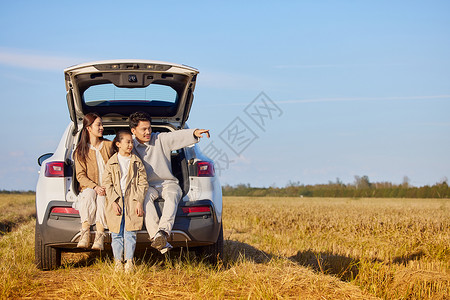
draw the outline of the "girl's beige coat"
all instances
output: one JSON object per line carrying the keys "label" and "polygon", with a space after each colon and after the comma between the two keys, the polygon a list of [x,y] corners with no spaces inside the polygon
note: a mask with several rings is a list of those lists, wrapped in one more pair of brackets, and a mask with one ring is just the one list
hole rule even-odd
{"label": "girl's beige coat", "polygon": [[[148,187],[146,172],[142,161],[135,155],[131,153],[131,158],[126,185],[125,195],[122,194],[120,183],[120,168],[116,152],[109,160],[106,165],[102,183],[106,189],[106,200],[105,211],[107,224],[110,231],[115,233],[119,233],[122,216],[117,216],[114,207],[113,202],[118,203],[125,215],[125,231],[132,231],[141,230],[143,223],[143,217],[139,217],[136,213],[136,206],[137,202],[143,203]],[[124,204],[121,200],[123,195],[124,197]]]}

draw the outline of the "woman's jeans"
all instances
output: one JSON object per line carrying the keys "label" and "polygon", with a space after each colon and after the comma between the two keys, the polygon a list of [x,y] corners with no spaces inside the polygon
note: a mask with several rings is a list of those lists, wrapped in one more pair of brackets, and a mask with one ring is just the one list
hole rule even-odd
{"label": "woman's jeans", "polygon": [[111,244],[113,252],[114,258],[116,260],[122,261],[123,257],[127,260],[131,260],[133,259],[136,246],[136,237],[137,231],[125,231],[125,205],[123,205],[122,219],[121,221],[120,230],[119,234],[111,232],[112,243]]}

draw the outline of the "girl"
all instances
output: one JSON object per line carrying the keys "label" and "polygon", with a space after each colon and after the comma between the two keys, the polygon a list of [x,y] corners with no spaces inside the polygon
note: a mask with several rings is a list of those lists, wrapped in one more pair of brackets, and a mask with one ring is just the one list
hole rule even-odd
{"label": "girl", "polygon": [[79,184],[79,194],[76,201],[73,206],[79,210],[82,225],[81,226],[80,238],[77,247],[82,248],[88,248],[90,243],[90,225],[96,223],[96,233],[92,249],[103,250],[104,236],[105,238],[104,230],[106,223],[104,208],[105,196],[105,189],[101,181],[106,162],[113,155],[112,142],[103,138],[103,127],[102,120],[96,113],[89,113],[84,116],[80,140],[74,152],[74,157],[76,172],[76,177]]}
{"label": "girl", "polygon": [[134,269],[133,262],[134,253],[136,245],[136,232],[142,228],[143,222],[143,205],[144,199],[148,186],[145,169],[141,160],[135,155],[131,153],[133,148],[133,141],[131,133],[125,130],[121,130],[117,134],[113,141],[113,146],[117,153],[112,156],[107,163],[103,179],[106,189],[106,220],[111,233],[113,254],[115,261],[115,270],[119,270],[123,268],[122,259],[124,255],[125,262],[125,271],[129,272]]}

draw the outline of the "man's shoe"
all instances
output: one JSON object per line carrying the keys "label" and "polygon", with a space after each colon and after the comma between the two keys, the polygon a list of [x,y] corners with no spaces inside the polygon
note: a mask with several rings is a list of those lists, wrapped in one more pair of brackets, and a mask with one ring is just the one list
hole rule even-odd
{"label": "man's shoe", "polygon": [[130,273],[134,272],[134,267],[133,260],[127,260],[124,266],[124,269],[125,273]]}
{"label": "man's shoe", "polygon": [[154,237],[151,243],[151,245],[154,249],[155,248],[160,251],[165,247],[167,243],[167,239],[168,235],[165,231],[161,230],[159,230]]}
{"label": "man's shoe", "polygon": [[124,267],[122,261],[118,260],[115,261],[114,270],[116,272],[120,272],[124,270]]}
{"label": "man's shoe", "polygon": [[104,250],[104,243],[105,235],[107,235],[103,232],[99,232],[97,231],[95,235],[94,242],[92,246],[92,249],[95,250]]}
{"label": "man's shoe", "polygon": [[80,237],[79,241],[77,245],[78,248],[87,248],[89,247],[90,239],[90,229],[88,228],[86,229],[82,229],[80,232]]}
{"label": "man's shoe", "polygon": [[164,254],[169,251],[169,250],[173,248],[173,247],[170,243],[166,242],[166,244],[161,250],[160,248],[160,253],[163,254]]}

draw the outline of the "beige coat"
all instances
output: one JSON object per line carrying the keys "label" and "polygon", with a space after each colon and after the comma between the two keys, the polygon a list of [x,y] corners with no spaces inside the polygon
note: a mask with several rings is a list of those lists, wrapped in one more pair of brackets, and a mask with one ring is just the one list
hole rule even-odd
{"label": "beige coat", "polygon": [[[124,211],[123,207],[125,204],[125,231],[132,231],[141,230],[143,223],[143,217],[139,217],[136,213],[136,205],[138,201],[143,205],[144,200],[148,187],[146,172],[143,163],[136,155],[132,154],[131,155],[130,165],[126,184],[125,195],[122,194],[120,183],[120,168],[116,152],[109,160],[106,165],[102,182],[106,189],[106,198],[105,211],[107,224],[110,231],[115,233],[119,233],[122,216],[117,216],[115,211],[113,202],[118,203],[122,210],[122,213]],[[123,195],[124,201],[121,200]]]}
{"label": "beige coat", "polygon": [[[87,188],[94,189],[98,185],[99,181],[99,174],[95,151],[90,148],[86,159],[86,163],[80,162],[76,157],[76,155],[74,155],[76,174],[76,178],[80,185],[79,191],[81,192]],[[103,145],[101,150],[100,148],[100,152],[106,165],[108,159],[112,156],[114,152],[112,148],[112,142],[107,140],[103,140]]]}

